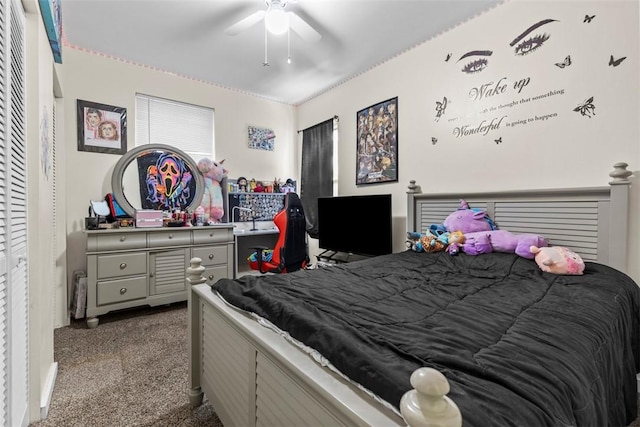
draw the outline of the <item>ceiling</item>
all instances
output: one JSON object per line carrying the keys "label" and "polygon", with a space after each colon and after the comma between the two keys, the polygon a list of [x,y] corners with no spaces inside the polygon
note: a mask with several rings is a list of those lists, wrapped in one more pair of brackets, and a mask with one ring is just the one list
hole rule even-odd
{"label": "ceiling", "polygon": [[269,65],[265,67],[265,33],[262,21],[233,36],[225,34],[225,29],[256,11],[266,10],[265,0],[62,0],[63,43],[68,46],[84,49],[200,81],[288,104],[298,105],[349,79],[470,19],[504,1],[503,0],[290,0],[286,6],[320,33],[321,39],[315,42],[305,41],[292,30],[290,38],[291,65],[287,63],[287,35],[268,35],[267,61]]}

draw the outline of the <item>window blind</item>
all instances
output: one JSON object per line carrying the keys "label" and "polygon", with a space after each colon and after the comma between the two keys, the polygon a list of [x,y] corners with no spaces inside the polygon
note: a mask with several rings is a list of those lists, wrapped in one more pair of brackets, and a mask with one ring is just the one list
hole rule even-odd
{"label": "window blind", "polygon": [[214,109],[175,101],[138,94],[136,98],[136,136],[135,145],[154,144],[164,144],[173,146],[190,155],[196,162],[204,157],[215,159],[214,114]]}

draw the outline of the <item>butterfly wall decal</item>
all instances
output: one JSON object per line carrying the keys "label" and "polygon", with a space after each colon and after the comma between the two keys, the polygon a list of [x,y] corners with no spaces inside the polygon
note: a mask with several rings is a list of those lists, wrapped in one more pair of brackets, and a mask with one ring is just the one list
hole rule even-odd
{"label": "butterfly wall decal", "polygon": [[495,143],[497,144],[501,144],[502,142],[502,137],[498,137],[500,138],[494,140]]}
{"label": "butterfly wall decal", "polygon": [[436,145],[438,141],[437,138],[433,137],[431,137],[432,145]]}
{"label": "butterfly wall decal", "polygon": [[572,64],[570,55],[567,55],[563,62],[559,63],[555,63],[556,66],[562,69]]}
{"label": "butterfly wall decal", "polygon": [[622,57],[616,60],[615,61],[613,55],[611,55],[610,57],[609,64],[607,65],[617,67],[622,61],[626,59],[626,57]]}
{"label": "butterfly wall decal", "polygon": [[591,22],[596,15],[588,16],[590,15],[585,15],[585,17],[583,21],[583,23],[591,23]]}
{"label": "butterfly wall decal", "polygon": [[447,103],[447,98],[443,96],[443,100],[442,102],[436,101],[436,119],[434,120],[438,121],[441,116],[444,115],[446,109]]}
{"label": "butterfly wall decal", "polygon": [[445,61],[446,62],[448,62],[450,59],[452,55],[450,52],[449,54],[447,54]]}
{"label": "butterfly wall decal", "polygon": [[595,106],[593,103],[594,97],[590,97],[582,104],[573,109],[573,111],[578,112],[580,112],[582,116],[586,116],[590,118],[594,115],[595,115]]}

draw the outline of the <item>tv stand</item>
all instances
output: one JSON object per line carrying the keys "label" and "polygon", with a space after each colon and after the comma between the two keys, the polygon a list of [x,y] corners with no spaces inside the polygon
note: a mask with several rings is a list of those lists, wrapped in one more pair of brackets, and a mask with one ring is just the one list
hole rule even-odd
{"label": "tv stand", "polygon": [[323,266],[330,264],[338,264],[347,263],[364,259],[369,258],[368,256],[359,255],[351,253],[334,251],[332,250],[324,250],[323,252],[316,256],[318,265]]}

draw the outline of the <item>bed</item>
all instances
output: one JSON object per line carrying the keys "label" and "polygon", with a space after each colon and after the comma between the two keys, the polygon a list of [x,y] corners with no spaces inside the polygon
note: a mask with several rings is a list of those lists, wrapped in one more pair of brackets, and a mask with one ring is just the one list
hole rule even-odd
{"label": "bed", "polygon": [[332,267],[286,274],[217,281],[213,288],[203,283],[198,259],[194,259],[189,270],[190,396],[192,405],[200,405],[204,392],[225,425],[412,425],[460,425],[470,426],[509,425],[626,425],[637,416],[636,374],[640,367],[640,289],[624,272],[627,264],[626,248],[629,175],[626,163],[617,163],[607,187],[472,194],[423,194],[413,181],[407,193],[407,230],[414,231],[439,223],[465,199],[471,206],[485,209],[502,230],[545,235],[551,245],[571,247],[587,262],[584,276],[565,276],[542,273],[535,262],[506,252],[473,256],[463,254],[402,252]]}

